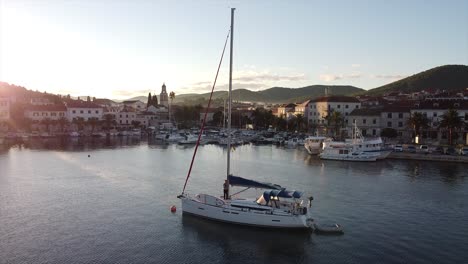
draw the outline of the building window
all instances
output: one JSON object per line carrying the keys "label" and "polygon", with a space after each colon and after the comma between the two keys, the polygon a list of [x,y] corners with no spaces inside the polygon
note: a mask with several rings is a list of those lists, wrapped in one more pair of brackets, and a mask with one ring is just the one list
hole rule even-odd
{"label": "building window", "polygon": [[374,128],[372,131],[372,135],[375,136],[376,134],[376,130]]}
{"label": "building window", "polygon": [[340,107],[341,109],[341,105],[337,105],[338,110]]}
{"label": "building window", "polygon": [[403,122],[398,122],[398,127],[403,127]]}
{"label": "building window", "polygon": [[367,135],[367,130],[365,129],[362,130],[362,135],[365,136]]}
{"label": "building window", "polygon": [[94,112],[97,114],[100,112],[97,110]]}
{"label": "building window", "polygon": [[128,114],[127,113],[126,118],[128,118]]}
{"label": "building window", "polygon": [[56,113],[51,113],[51,116],[56,116]]}
{"label": "building window", "polygon": [[120,118],[122,118],[122,114],[120,114]]}
{"label": "building window", "polygon": [[376,119],[373,119],[373,124],[376,124]]}
{"label": "building window", "polygon": [[392,122],[387,122],[387,127],[392,127]]}
{"label": "building window", "polygon": [[366,119],[363,119],[363,124],[366,124]]}
{"label": "building window", "polygon": [[83,114],[85,112],[82,110],[80,110],[80,113]]}
{"label": "building window", "polygon": [[345,116],[348,116],[348,112],[345,112]]}
{"label": "building window", "polygon": [[433,112],[433,117],[437,117],[437,112]]}
{"label": "building window", "polygon": [[349,106],[347,105],[345,105],[345,107],[347,110]]}
{"label": "building window", "polygon": [[355,108],[358,109],[359,107],[359,105],[356,105]]}
{"label": "building window", "polygon": [[75,114],[76,114],[76,110],[72,110],[72,113]]}
{"label": "building window", "polygon": [[122,120],[120,120],[120,124],[122,124]]}
{"label": "building window", "polygon": [[392,113],[388,113],[387,116],[387,118],[392,118]]}
{"label": "building window", "polygon": [[403,113],[399,113],[398,117],[401,118],[403,118]]}

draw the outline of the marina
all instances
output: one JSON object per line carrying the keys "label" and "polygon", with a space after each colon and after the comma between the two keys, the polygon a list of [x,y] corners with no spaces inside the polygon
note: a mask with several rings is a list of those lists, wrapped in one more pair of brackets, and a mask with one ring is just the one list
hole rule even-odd
{"label": "marina", "polygon": [[[438,263],[462,263],[467,256],[464,250],[468,242],[463,234],[468,232],[464,217],[467,213],[468,189],[465,164],[386,159],[372,164],[322,160],[309,154],[302,148],[293,149],[274,145],[240,145],[232,153],[234,175],[253,175],[258,181],[275,183],[286,186],[300,186],[305,195],[314,197],[311,209],[316,223],[338,223],[344,227],[345,234],[340,236],[325,236],[315,233],[271,231],[204,220],[181,214],[177,197],[194,147],[130,137],[90,138],[72,140],[48,139],[31,139],[29,143],[0,148],[0,223],[0,245],[3,261],[7,263],[30,262],[126,262],[141,263],[196,262],[222,262],[227,255],[234,262],[254,263],[269,259],[277,261],[307,263],[358,263],[369,262],[392,263],[398,262],[427,263],[436,259]],[[193,177],[188,188],[190,192],[215,190],[214,195],[222,198],[222,186],[225,176],[217,172],[225,170],[226,148],[215,145],[202,145],[199,149]],[[259,197],[261,192],[250,191],[248,197]],[[175,204],[178,210],[174,214],[168,209]],[[427,228],[436,222],[438,228]],[[183,253],[189,250],[194,253],[189,256]],[[382,255],[388,256],[385,262]]]}

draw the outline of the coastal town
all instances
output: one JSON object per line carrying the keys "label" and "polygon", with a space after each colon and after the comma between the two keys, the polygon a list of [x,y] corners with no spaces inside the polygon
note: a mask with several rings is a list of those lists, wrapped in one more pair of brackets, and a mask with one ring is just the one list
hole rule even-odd
{"label": "coastal town", "polygon": [[[247,141],[262,142],[264,136],[273,138],[273,134],[261,134],[265,132],[283,133],[283,143],[290,139],[295,139],[294,144],[302,145],[307,136],[321,136],[339,140],[351,139],[357,135],[364,138],[383,138],[385,144],[399,151],[410,152],[423,146],[425,152],[438,152],[442,154],[465,155],[468,142],[468,89],[455,92],[440,90],[426,90],[411,93],[393,92],[380,96],[358,95],[354,96],[334,95],[326,87],[321,96],[302,101],[279,104],[237,101],[233,103],[232,124],[235,129],[258,132],[262,139],[250,139]],[[226,111],[225,106],[206,108],[201,105],[192,106],[172,103],[176,95],[172,92],[168,93],[166,84],[162,84],[159,95],[149,92],[147,102],[139,100],[125,100],[120,102],[88,96],[84,98],[57,95],[35,92],[19,95],[0,96],[0,137],[3,143],[6,139],[36,137],[40,138],[61,137],[100,137],[133,135],[137,136],[148,135],[156,137],[162,140],[177,141],[187,140],[185,136],[176,135],[186,129],[195,134],[207,112],[206,124],[212,129],[222,131],[226,124]],[[192,136],[192,143],[197,138]],[[10,84],[3,83],[4,88]]]}

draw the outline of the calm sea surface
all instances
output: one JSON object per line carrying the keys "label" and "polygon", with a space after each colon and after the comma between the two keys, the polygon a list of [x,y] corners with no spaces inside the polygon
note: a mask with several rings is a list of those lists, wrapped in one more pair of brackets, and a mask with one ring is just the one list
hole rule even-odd
{"label": "calm sea surface", "polygon": [[[164,145],[132,139],[115,139],[111,140],[40,140],[10,147],[0,146],[0,263],[339,263],[468,263],[468,166],[464,164],[395,160],[387,160],[375,163],[351,163],[321,160],[307,155],[302,149],[293,150],[270,146],[241,146],[233,152],[233,171],[236,175],[274,183],[304,191],[314,197],[312,212],[316,221],[324,223],[341,223],[345,229],[345,234],[340,236],[328,236],[299,232],[290,232],[241,227],[181,215],[180,202],[176,197],[181,191],[193,150],[175,145]],[[190,193],[204,192],[221,195],[225,171],[226,149],[213,145],[199,147],[198,156],[187,188]],[[179,210],[173,215],[168,209],[175,204]]]}

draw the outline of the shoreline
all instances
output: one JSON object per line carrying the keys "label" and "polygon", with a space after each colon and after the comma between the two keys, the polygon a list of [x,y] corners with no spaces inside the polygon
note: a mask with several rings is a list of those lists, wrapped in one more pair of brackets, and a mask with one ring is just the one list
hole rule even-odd
{"label": "shoreline", "polygon": [[468,163],[468,156],[454,155],[433,154],[411,153],[397,152],[393,152],[386,158],[389,159],[396,159],[417,160],[430,161],[451,162],[464,163]]}

